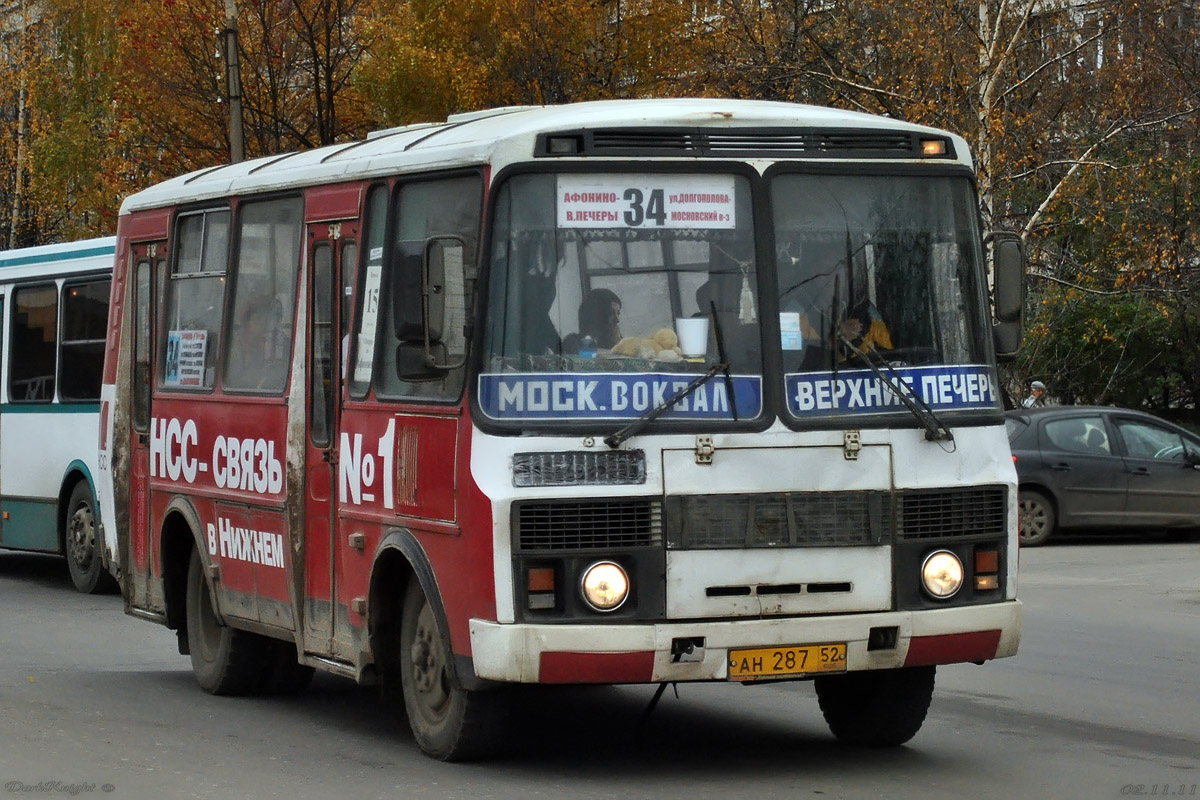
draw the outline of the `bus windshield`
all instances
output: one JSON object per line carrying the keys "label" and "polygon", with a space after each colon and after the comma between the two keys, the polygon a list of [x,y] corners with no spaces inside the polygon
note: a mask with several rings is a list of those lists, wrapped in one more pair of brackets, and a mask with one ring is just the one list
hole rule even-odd
{"label": "bus windshield", "polygon": [[780,337],[788,410],[797,419],[905,412],[890,383],[938,412],[977,408],[997,409],[999,401],[985,330],[982,257],[974,196],[968,178],[952,176],[777,174],[771,184],[780,308]]}
{"label": "bus windshield", "polygon": [[717,362],[723,348],[732,379],[708,381],[662,416],[663,420],[751,420],[762,414],[762,358],[750,182],[738,175],[685,173],[599,174],[543,174],[513,176],[499,192],[494,213],[486,338],[479,387],[480,409],[491,419],[510,421],[632,420],[654,408]]}

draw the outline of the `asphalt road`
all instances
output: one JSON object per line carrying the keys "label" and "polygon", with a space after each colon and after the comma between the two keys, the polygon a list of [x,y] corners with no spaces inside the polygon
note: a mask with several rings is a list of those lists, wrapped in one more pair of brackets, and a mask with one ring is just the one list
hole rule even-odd
{"label": "asphalt road", "polygon": [[195,687],[187,658],[175,653],[174,637],[162,627],[123,615],[119,596],[84,597],[73,591],[61,560],[0,552],[0,795],[131,798],[611,798],[1005,798],[1200,797],[1200,543],[1158,540],[1070,541],[1022,552],[1019,593],[1026,604],[1025,632],[1019,656],[981,666],[963,665],[939,669],[937,690],[925,727],[907,747],[888,751],[857,750],[837,745],[823,723],[809,683],[766,686],[681,685],[678,700],[669,689],[650,720],[640,723],[652,686],[523,692],[506,755],[484,763],[448,766],[420,755],[398,710],[380,704],[372,690],[323,675],[299,698],[212,698]]}

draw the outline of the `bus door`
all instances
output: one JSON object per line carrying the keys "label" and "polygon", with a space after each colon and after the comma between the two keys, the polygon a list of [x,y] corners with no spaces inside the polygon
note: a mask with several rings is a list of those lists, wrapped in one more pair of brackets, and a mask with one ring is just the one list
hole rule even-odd
{"label": "bus door", "polygon": [[306,443],[306,461],[303,625],[305,650],[349,660],[354,656],[345,610],[339,605],[336,575],[340,574],[336,560],[341,549],[334,545],[338,535],[336,505],[340,411],[344,383],[350,315],[349,305],[357,256],[357,220],[308,224],[309,265],[308,420]]}
{"label": "bus door", "polygon": [[152,601],[150,586],[152,571],[148,565],[155,563],[157,545],[150,529],[150,434],[152,413],[154,332],[156,320],[156,287],[161,288],[167,255],[166,241],[138,242],[131,245],[131,267],[133,314],[133,351],[130,389],[132,434],[130,440],[130,552],[125,556],[130,559],[125,570],[130,580],[130,605],[148,608]]}

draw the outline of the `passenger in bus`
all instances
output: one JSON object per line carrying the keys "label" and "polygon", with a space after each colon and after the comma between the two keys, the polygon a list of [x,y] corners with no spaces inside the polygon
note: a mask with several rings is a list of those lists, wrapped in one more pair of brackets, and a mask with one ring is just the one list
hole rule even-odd
{"label": "passenger in bus", "polygon": [[590,338],[592,348],[609,350],[623,338],[619,326],[622,303],[619,297],[611,290],[598,288],[590,290],[584,297],[578,310],[579,332],[568,336],[563,343],[564,352],[576,353],[588,349],[586,339]]}
{"label": "passenger in bus", "polygon": [[227,387],[238,389],[280,390],[286,382],[287,367],[286,360],[286,348],[279,347],[276,338],[282,313],[278,301],[267,295],[254,295],[242,307],[230,344],[224,382]]}
{"label": "passenger in bus", "polygon": [[[833,368],[833,354],[837,353],[837,362],[859,359],[855,349],[867,355],[894,349],[890,330],[876,306],[864,297],[838,321],[835,333],[830,322],[830,311],[822,306],[802,308],[795,302],[788,302],[785,297],[781,310],[781,328],[790,324],[797,335],[798,346],[789,348],[785,331],[785,358],[789,349],[800,351],[798,368],[805,371]],[[829,332],[825,333],[818,331],[818,324]],[[793,369],[789,363],[786,368]]]}
{"label": "passenger in bus", "polygon": [[873,303],[864,298],[840,323],[839,330],[841,336],[859,350],[867,353],[894,349],[890,332],[880,313]]}
{"label": "passenger in bus", "polygon": [[535,355],[558,354],[562,352],[562,341],[550,315],[550,310],[554,302],[556,290],[553,277],[539,274],[530,274],[526,279],[524,297],[525,307],[521,316],[526,320],[522,333],[522,352]]}

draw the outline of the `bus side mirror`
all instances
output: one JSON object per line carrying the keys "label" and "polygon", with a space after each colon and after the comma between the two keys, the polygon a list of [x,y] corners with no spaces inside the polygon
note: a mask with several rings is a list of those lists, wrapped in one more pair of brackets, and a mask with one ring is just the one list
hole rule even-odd
{"label": "bus side mirror", "polygon": [[425,315],[429,342],[442,341],[447,297],[446,274],[457,275],[460,287],[464,274],[464,262],[465,244],[461,238],[454,236],[441,236],[430,239],[426,244],[424,255],[424,270],[423,295],[426,300]]}
{"label": "bus side mirror", "polygon": [[414,251],[411,243],[399,242],[394,246],[392,259],[393,271],[393,280],[391,286],[391,295],[395,338],[402,342],[424,341],[424,324],[422,308],[422,254],[420,250]]}
{"label": "bus side mirror", "polygon": [[432,343],[427,350],[423,342],[402,342],[396,347],[395,366],[397,377],[405,381],[418,382],[440,380],[446,376],[448,369],[437,365],[446,362],[448,355],[444,346],[440,343]]}
{"label": "bus side mirror", "polygon": [[1017,234],[1010,232],[993,232],[989,237],[992,247],[993,301],[995,322],[993,328],[993,335],[997,357],[1002,360],[1010,360],[1016,356],[1020,348],[1022,336],[1022,314],[1024,302],[1024,284],[1025,262],[1022,238]]}
{"label": "bus side mirror", "polygon": [[[413,253],[411,243],[397,242],[393,260],[396,272],[392,296],[396,337],[401,343],[397,350],[397,374],[411,380],[430,380],[465,364],[465,358],[451,364],[446,349],[442,343],[447,297],[446,274],[463,276],[465,244],[461,238],[453,236],[440,236],[428,239],[420,251]],[[413,356],[406,344],[421,343],[424,368],[418,368],[411,363]],[[425,373],[437,372],[436,376]]]}

